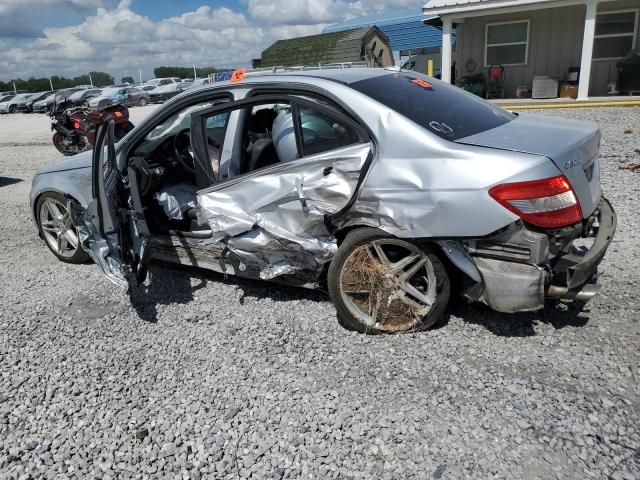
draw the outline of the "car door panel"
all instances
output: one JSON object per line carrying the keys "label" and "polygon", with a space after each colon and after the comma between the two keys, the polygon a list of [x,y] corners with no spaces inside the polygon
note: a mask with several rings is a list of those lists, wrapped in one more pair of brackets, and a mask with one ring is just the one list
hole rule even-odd
{"label": "car door panel", "polygon": [[138,190],[135,162],[119,169],[114,144],[114,120],[108,116],[97,128],[92,167],[92,182],[93,200],[84,211],[77,205],[69,205],[73,221],[78,230],[82,247],[113,283],[124,288],[144,281],[149,255],[148,247],[150,236]]}
{"label": "car door panel", "polygon": [[234,274],[270,280],[285,275],[288,282],[303,284],[316,282],[324,265],[331,260],[337,248],[336,240],[328,229],[325,219],[345,207],[355,193],[361,171],[371,150],[370,143],[363,143],[273,166],[222,182],[197,194],[201,220],[209,224],[214,238],[225,246],[221,260]]}

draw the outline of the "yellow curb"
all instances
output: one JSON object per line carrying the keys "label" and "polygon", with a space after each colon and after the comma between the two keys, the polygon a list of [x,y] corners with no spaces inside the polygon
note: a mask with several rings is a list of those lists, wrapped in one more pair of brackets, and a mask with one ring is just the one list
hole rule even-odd
{"label": "yellow curb", "polygon": [[541,109],[577,108],[598,107],[625,107],[640,106],[640,101],[619,101],[617,102],[578,102],[574,103],[540,104],[536,105],[532,104],[516,105],[509,105],[495,104],[505,109],[512,110]]}

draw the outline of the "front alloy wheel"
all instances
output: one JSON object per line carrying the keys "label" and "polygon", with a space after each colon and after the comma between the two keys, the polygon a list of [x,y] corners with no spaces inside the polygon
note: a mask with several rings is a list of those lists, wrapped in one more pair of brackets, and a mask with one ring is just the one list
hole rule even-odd
{"label": "front alloy wheel", "polygon": [[89,258],[87,254],[80,245],[77,232],[71,221],[69,213],[66,206],[66,200],[62,195],[51,192],[45,194],[39,199],[37,208],[38,216],[38,224],[41,235],[44,239],[48,247],[61,261],[69,263],[85,263]]}
{"label": "front alloy wheel", "polygon": [[450,283],[445,267],[437,256],[428,249],[419,247],[411,242],[390,236],[379,230],[371,228],[362,228],[349,233],[340,247],[329,268],[328,277],[329,293],[343,323],[348,327],[364,333],[387,333],[423,330],[432,326],[441,318],[447,305],[450,292]]}

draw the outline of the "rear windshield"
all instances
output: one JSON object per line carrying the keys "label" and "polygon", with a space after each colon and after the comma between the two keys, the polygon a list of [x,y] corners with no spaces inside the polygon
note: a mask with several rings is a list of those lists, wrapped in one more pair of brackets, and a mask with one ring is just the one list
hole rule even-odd
{"label": "rear windshield", "polygon": [[516,118],[514,114],[492,105],[476,96],[456,87],[419,73],[410,72],[394,73],[351,83],[350,87],[372,98],[403,115],[435,134],[445,139],[455,140],[482,132],[504,124]]}

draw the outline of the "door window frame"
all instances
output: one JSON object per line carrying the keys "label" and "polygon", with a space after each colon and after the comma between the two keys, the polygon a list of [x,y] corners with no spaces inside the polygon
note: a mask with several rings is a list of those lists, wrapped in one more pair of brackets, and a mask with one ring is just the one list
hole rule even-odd
{"label": "door window frame", "polygon": [[[297,105],[302,105],[319,110],[345,123],[355,131],[360,142],[334,149],[339,150],[359,144],[372,143],[370,134],[361,124],[341,112],[332,102],[325,104],[319,102],[317,96],[298,92],[292,93],[264,92],[257,89],[256,94],[250,94],[241,99],[194,112],[191,116],[191,139],[194,152],[195,160],[206,166],[213,180],[212,184],[216,186],[257,174],[275,165],[269,166],[223,179],[215,178],[209,162],[205,161],[207,157],[206,138],[206,119],[211,116],[229,111],[230,115],[235,111],[258,105],[274,103],[287,103],[291,105],[298,152],[298,158],[286,164],[295,165],[319,155],[325,155],[333,150],[329,150],[308,155],[303,155],[300,117],[297,111]],[[233,151],[236,152],[237,142],[242,142],[242,136],[246,123],[246,118],[241,118],[236,127],[236,132],[232,135]]]}

